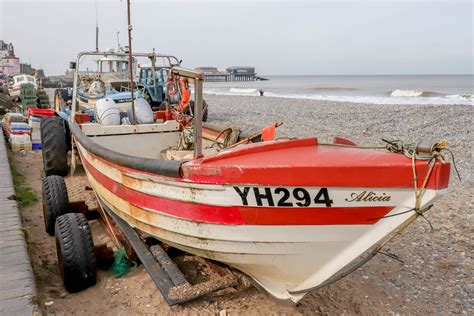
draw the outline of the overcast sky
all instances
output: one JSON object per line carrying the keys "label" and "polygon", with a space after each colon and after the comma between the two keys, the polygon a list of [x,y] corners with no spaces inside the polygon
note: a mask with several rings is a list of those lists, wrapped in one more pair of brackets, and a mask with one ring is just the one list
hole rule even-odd
{"label": "overcast sky", "polygon": [[[174,54],[183,60],[186,67],[207,66],[254,65],[260,74],[458,74],[473,73],[473,4],[472,0],[422,1],[277,1],[201,1],[183,2],[132,0],[133,51],[151,51],[154,47],[157,52]],[[13,43],[18,57],[36,67],[43,67],[47,74],[62,74],[69,63],[78,52],[95,49],[95,0],[67,1],[0,0],[0,39]],[[101,49],[116,48],[116,32],[120,31],[121,44],[127,41],[126,0],[97,0]]]}

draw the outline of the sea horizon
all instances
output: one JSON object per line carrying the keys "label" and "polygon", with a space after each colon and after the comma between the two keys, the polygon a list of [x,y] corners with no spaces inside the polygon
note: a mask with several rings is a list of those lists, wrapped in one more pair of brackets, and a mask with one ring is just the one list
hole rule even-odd
{"label": "sea horizon", "polygon": [[461,75],[349,75],[262,75],[260,77],[270,79],[266,81],[226,82],[206,82],[204,86],[204,92],[208,94],[225,95],[259,95],[258,90],[264,90],[264,96],[303,99],[323,100],[362,103],[389,104],[451,104],[472,105],[474,92],[474,75],[469,74]]}

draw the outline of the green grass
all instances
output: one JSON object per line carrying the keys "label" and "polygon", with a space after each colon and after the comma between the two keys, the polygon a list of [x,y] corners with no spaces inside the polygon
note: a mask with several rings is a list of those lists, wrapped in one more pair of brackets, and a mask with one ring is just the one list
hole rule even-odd
{"label": "green grass", "polygon": [[20,208],[24,208],[37,202],[38,198],[33,190],[25,184],[24,176],[16,169],[11,159],[13,154],[9,149],[8,151],[8,155],[10,163],[11,170],[16,196],[16,200]]}
{"label": "green grass", "polygon": [[22,231],[26,240],[28,240],[29,236],[29,234],[28,227],[23,225],[23,226],[20,227],[20,231]]}

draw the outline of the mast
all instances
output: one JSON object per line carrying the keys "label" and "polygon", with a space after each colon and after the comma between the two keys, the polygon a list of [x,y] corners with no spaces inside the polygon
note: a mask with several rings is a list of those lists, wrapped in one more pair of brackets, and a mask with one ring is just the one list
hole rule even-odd
{"label": "mast", "polygon": [[118,51],[120,52],[121,50],[120,42],[119,37],[120,32],[118,32],[120,31],[116,32],[117,42]]}
{"label": "mast", "polygon": [[100,51],[99,50],[99,30],[98,21],[97,4],[97,0],[95,0],[96,22],[96,52]]}
{"label": "mast", "polygon": [[98,38],[99,36],[99,28],[97,24],[96,26],[96,52],[100,51],[99,50]]}
{"label": "mast", "polygon": [[131,100],[132,112],[133,116],[132,123],[134,125],[136,125],[137,121],[136,120],[136,116],[134,100],[134,86],[133,69],[132,48],[132,41],[131,34],[132,28],[131,21],[130,4],[130,0],[127,0],[127,4],[128,26],[128,36],[129,48],[128,52],[129,56],[129,66],[131,90]]}

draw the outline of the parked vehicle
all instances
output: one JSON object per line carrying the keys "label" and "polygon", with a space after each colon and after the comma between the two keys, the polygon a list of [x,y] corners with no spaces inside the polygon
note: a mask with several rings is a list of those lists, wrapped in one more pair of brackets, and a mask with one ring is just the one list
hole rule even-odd
{"label": "parked vehicle", "polygon": [[150,65],[138,65],[138,81],[139,85],[143,88],[143,93],[144,97],[150,104],[154,108],[159,109],[162,104],[167,98],[167,82],[169,71],[173,65],[179,66],[179,62],[174,64],[155,66],[155,71],[153,71],[153,67]]}
{"label": "parked vehicle", "polygon": [[[181,63],[174,64],[165,62],[164,64],[153,67],[151,65],[139,65],[138,69],[139,77],[139,86],[141,87],[141,91],[144,97],[151,105],[153,109],[162,111],[171,106],[179,104],[182,98],[181,91],[179,88],[177,83],[171,81],[169,77],[170,70],[174,66],[179,67]],[[203,100],[203,121],[207,122],[208,114],[208,104]],[[187,109],[187,114],[193,115],[194,111],[194,101],[190,100],[190,105]]]}
{"label": "parked vehicle", "polygon": [[8,86],[8,92],[10,96],[10,97],[13,101],[17,102],[21,100],[21,86],[27,84],[32,86],[35,91],[38,87],[35,78],[32,76],[23,74],[21,75],[15,76],[9,81]]}

